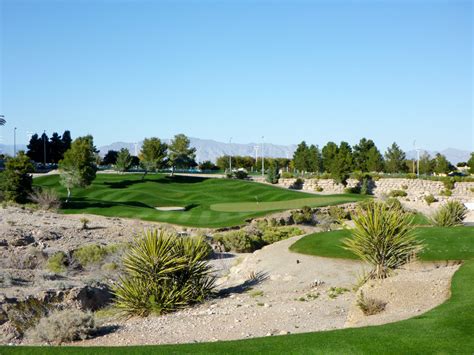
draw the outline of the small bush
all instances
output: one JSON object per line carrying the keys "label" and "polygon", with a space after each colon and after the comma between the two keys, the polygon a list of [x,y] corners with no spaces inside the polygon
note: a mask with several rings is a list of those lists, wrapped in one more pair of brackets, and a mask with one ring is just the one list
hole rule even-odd
{"label": "small bush", "polygon": [[116,307],[128,315],[146,316],[151,313],[162,314],[176,310],[192,304],[201,302],[214,293],[215,278],[211,274],[212,268],[208,261],[209,253],[209,247],[203,238],[178,237],[163,231],[152,230],[144,232],[127,251],[123,259],[123,266],[125,271],[120,280],[113,290],[116,300]]}
{"label": "small bush", "polygon": [[321,186],[317,185],[316,184],[315,191],[318,192],[322,192],[324,190]]}
{"label": "small bush", "polygon": [[94,316],[90,313],[85,313],[81,311],[68,309],[54,312],[46,318],[42,318],[36,326],[28,332],[28,336],[38,341],[45,342],[52,344],[59,345],[65,342],[69,342],[77,340],[82,340],[87,338],[93,334],[96,330]]}
{"label": "small bush", "polygon": [[404,190],[407,190],[408,189],[408,185],[405,184],[400,187]]}
{"label": "small bush", "polygon": [[406,197],[408,195],[406,191],[400,190],[392,190],[391,192],[390,190],[389,196],[392,197]]}
{"label": "small bush", "polygon": [[243,180],[247,179],[248,177],[248,173],[246,171],[240,170],[238,170],[234,172],[233,175],[236,179]]}
{"label": "small bush", "polygon": [[396,198],[390,198],[385,201],[385,203],[387,208],[390,209],[397,209],[403,211],[403,207],[400,201]]}
{"label": "small bush", "polygon": [[304,184],[304,179],[300,178],[297,178],[294,182],[290,187],[290,189],[301,190],[303,188]]}
{"label": "small bush", "polygon": [[33,202],[39,205],[39,207],[45,210],[55,209],[59,209],[61,206],[61,202],[59,196],[55,190],[51,189],[36,189],[29,195],[29,199]]}
{"label": "small bush", "polygon": [[433,224],[440,227],[451,227],[455,226],[462,225],[467,213],[467,208],[461,203],[457,201],[449,201],[439,208],[434,215],[432,219]]}
{"label": "small bush", "polygon": [[440,195],[448,197],[452,196],[452,191],[447,189],[445,189],[441,191],[440,194]]}
{"label": "small bush", "polygon": [[438,201],[432,194],[429,194],[424,197],[425,202],[429,205]]}
{"label": "small bush", "polygon": [[268,245],[291,237],[303,234],[303,232],[301,229],[294,227],[270,227],[265,229],[263,233],[262,238],[263,242]]}
{"label": "small bush", "polygon": [[73,252],[73,258],[78,261],[80,265],[84,267],[90,264],[98,263],[102,261],[108,253],[108,251],[105,247],[95,244],[88,244],[90,245],[85,245]]}
{"label": "small bush", "polygon": [[363,292],[361,292],[357,301],[357,306],[360,308],[364,315],[368,316],[377,314],[385,310],[386,304],[387,303],[377,299],[366,297],[364,296]]}
{"label": "small bush", "polygon": [[215,241],[223,246],[225,251],[234,251],[240,253],[245,253],[252,252],[263,247],[264,244],[261,238],[251,235],[245,231],[241,230],[233,231],[221,234],[217,234],[213,237]]}
{"label": "small bush", "polygon": [[65,271],[66,269],[67,258],[64,252],[57,252],[48,258],[46,266],[49,271],[56,273],[61,273]]}
{"label": "small bush", "polygon": [[371,201],[363,207],[359,209],[353,220],[356,226],[351,230],[352,238],[344,240],[344,247],[355,254],[362,260],[370,264],[373,268],[368,277],[375,278],[385,278],[389,275],[391,271],[407,263],[422,249],[422,245],[416,239],[414,234],[413,217],[409,214],[397,209],[387,208],[387,204],[376,201]]}
{"label": "small bush", "polygon": [[281,177],[285,179],[294,178],[294,174],[290,172],[282,172]]}
{"label": "small bush", "polygon": [[80,221],[82,225],[82,229],[84,230],[88,229],[88,224],[90,221],[90,220],[84,217],[80,219]]}
{"label": "small bush", "polygon": [[346,220],[350,219],[350,213],[343,208],[338,206],[330,206],[328,212],[329,216],[335,220],[338,221],[342,220]]}
{"label": "small bush", "polygon": [[295,210],[291,211],[291,215],[293,220],[295,224],[308,224],[312,225],[315,223],[312,209],[308,206],[304,206],[301,210]]}
{"label": "small bush", "polygon": [[453,190],[455,186],[455,181],[452,179],[445,179],[444,181],[443,179],[443,184],[446,190]]}

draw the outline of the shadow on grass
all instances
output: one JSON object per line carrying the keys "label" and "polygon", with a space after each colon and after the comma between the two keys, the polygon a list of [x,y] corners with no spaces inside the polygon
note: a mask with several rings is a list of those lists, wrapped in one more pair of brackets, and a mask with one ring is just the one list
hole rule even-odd
{"label": "shadow on grass", "polygon": [[108,208],[121,206],[130,207],[148,208],[152,209],[154,208],[150,206],[141,202],[132,201],[122,202],[100,201],[89,200],[84,198],[74,198],[67,203],[63,203],[62,209],[76,209],[99,208]]}

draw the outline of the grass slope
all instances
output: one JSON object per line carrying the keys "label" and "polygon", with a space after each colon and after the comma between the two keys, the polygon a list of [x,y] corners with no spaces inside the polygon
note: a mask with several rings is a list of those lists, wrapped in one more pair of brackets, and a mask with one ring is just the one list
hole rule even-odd
{"label": "grass slope", "polygon": [[[357,201],[362,200],[364,196],[348,194],[343,195],[319,196],[274,187],[262,184],[239,180],[217,179],[207,179],[196,177],[176,176],[172,178],[164,175],[148,175],[143,182],[139,174],[98,174],[96,179],[90,187],[85,189],[74,189],[71,202],[62,211],[66,213],[88,213],[101,215],[134,218],[197,227],[222,227],[242,224],[247,218],[261,216],[273,211],[301,207],[305,205],[317,206]],[[55,188],[64,199],[67,191],[59,184],[59,175],[37,177],[33,182],[37,186]],[[187,211],[158,211],[154,208],[167,206],[177,206],[186,207]],[[227,210],[218,210],[222,205],[227,206]]]}

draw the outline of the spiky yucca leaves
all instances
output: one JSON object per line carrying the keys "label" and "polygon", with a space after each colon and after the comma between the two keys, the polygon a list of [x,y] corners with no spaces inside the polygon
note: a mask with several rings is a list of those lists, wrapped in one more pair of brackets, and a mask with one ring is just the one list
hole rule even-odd
{"label": "spiky yucca leaves", "polygon": [[151,313],[161,314],[173,311],[191,304],[202,301],[213,293],[215,280],[211,273],[211,267],[207,260],[210,250],[208,245],[203,238],[181,238],[163,231],[153,230],[146,231],[136,239],[134,244],[125,255],[123,259],[123,264],[125,271],[119,282],[114,288],[114,293],[116,297],[116,306],[129,315],[147,316]]}
{"label": "spiky yucca leaves", "polygon": [[391,271],[403,265],[415,257],[418,252],[422,249],[422,244],[415,239],[412,224],[412,217],[408,214],[397,208],[389,207],[383,202],[372,201],[359,208],[354,219],[355,227],[352,231],[352,238],[344,240],[344,247],[351,251],[361,259],[374,267],[368,275],[369,278],[385,278],[389,275]]}
{"label": "spiky yucca leaves", "polygon": [[458,201],[449,201],[439,208],[434,215],[432,219],[433,224],[440,227],[451,227],[461,225],[466,216],[467,212],[467,208],[463,204]]}

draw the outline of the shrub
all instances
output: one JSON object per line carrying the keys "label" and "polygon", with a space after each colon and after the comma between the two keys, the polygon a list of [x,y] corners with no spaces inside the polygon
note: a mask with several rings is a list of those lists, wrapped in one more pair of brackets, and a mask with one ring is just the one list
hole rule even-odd
{"label": "shrub", "polygon": [[32,190],[32,177],[30,174],[35,170],[30,160],[22,150],[16,157],[6,159],[5,166],[5,170],[2,176],[1,186],[3,198],[8,201],[13,201],[19,203],[23,203],[27,202],[28,195]]}
{"label": "shrub", "polygon": [[225,251],[234,251],[240,253],[245,253],[252,252],[263,247],[264,244],[261,238],[251,235],[245,231],[241,230],[221,234],[217,234],[214,236],[214,240],[219,243],[223,246]]}
{"label": "shrub", "polygon": [[301,210],[295,210],[291,211],[291,215],[293,220],[295,224],[314,224],[314,220],[313,213],[312,209],[308,206],[304,206]]}
{"label": "shrub", "polygon": [[82,228],[84,230],[88,229],[88,224],[90,221],[90,220],[84,217],[83,216],[80,220],[80,221],[82,225],[81,229]]}
{"label": "shrub", "polygon": [[316,184],[315,191],[318,192],[322,192],[324,190],[321,186],[317,185]]}
{"label": "shrub", "polygon": [[453,190],[455,186],[455,182],[454,179],[447,178],[449,179],[443,179],[443,184],[446,190]]}
{"label": "shrub", "polygon": [[290,187],[290,189],[301,190],[303,187],[304,183],[304,179],[301,178],[297,178],[294,182]]}
{"label": "shrub", "polygon": [[267,227],[263,232],[262,239],[265,244],[271,244],[291,237],[303,234],[303,232],[301,229],[294,227]]}
{"label": "shrub", "polygon": [[386,304],[386,302],[373,298],[365,297],[363,293],[364,292],[361,292],[357,301],[357,305],[366,316],[377,314],[385,310]]}
{"label": "shrub", "polygon": [[244,180],[248,178],[248,173],[245,171],[242,170],[238,170],[234,172],[233,175],[236,179]]}
{"label": "shrub", "polygon": [[45,342],[58,345],[67,342],[86,339],[96,331],[94,316],[90,313],[87,313],[77,310],[66,309],[68,310],[57,311],[46,317],[41,319],[35,328],[34,328],[28,332],[28,336],[38,341]]}
{"label": "shrub", "polygon": [[407,192],[402,190],[392,190],[391,192],[390,190],[389,196],[392,197],[405,197],[407,196]]}
{"label": "shrub", "polygon": [[386,278],[391,271],[409,262],[422,248],[421,244],[416,240],[413,231],[412,218],[409,214],[402,212],[398,209],[388,208],[386,204],[375,201],[369,201],[364,208],[360,208],[353,219],[355,226],[352,231],[352,238],[344,240],[344,247],[352,252],[373,267],[368,276],[372,278]]}
{"label": "shrub", "polygon": [[424,198],[425,202],[429,205],[431,205],[433,203],[439,201],[431,194],[424,196]]}
{"label": "shrub", "polygon": [[400,201],[396,198],[390,198],[385,201],[385,203],[386,207],[390,209],[395,209],[402,210],[403,212],[403,207]]}
{"label": "shrub", "polygon": [[434,215],[432,219],[433,224],[440,227],[451,227],[461,225],[466,216],[467,212],[467,208],[461,203],[457,201],[449,201],[439,208]]}
{"label": "shrub", "polygon": [[360,194],[363,195],[369,195],[371,194],[371,190],[370,186],[371,182],[371,178],[369,177],[364,177],[361,183],[360,190]]}
{"label": "shrub", "polygon": [[338,206],[330,206],[328,212],[329,216],[335,220],[339,221],[340,220],[346,220],[350,219],[350,213],[343,208]]}
{"label": "shrub", "polygon": [[450,196],[452,195],[452,191],[447,189],[445,189],[441,191],[440,194],[440,195],[449,197]]}
{"label": "shrub", "polygon": [[405,184],[400,187],[404,190],[407,190],[408,189],[408,185]]}
{"label": "shrub", "polygon": [[213,293],[215,280],[211,273],[211,267],[208,262],[209,248],[203,238],[178,237],[163,231],[151,230],[143,233],[128,250],[123,259],[124,273],[113,289],[116,299],[116,307],[128,315],[146,316],[151,313],[162,314],[176,310],[195,303],[201,302]]}
{"label": "shrub", "polygon": [[29,199],[33,202],[39,205],[39,207],[45,210],[55,209],[59,209],[61,206],[61,202],[59,196],[55,190],[51,189],[36,189],[29,195]]}
{"label": "shrub", "polygon": [[79,248],[73,252],[73,258],[78,261],[80,265],[84,267],[92,263],[97,263],[103,260],[108,253],[105,247],[95,244],[88,244],[90,245],[85,245]]}
{"label": "shrub", "polygon": [[266,177],[266,181],[271,184],[277,184],[279,180],[280,176],[278,164],[277,164],[274,162],[272,162],[269,167],[268,170],[267,176]]}
{"label": "shrub", "polygon": [[281,177],[285,179],[294,178],[294,174],[290,172],[282,172]]}
{"label": "shrub", "polygon": [[48,258],[46,266],[49,271],[56,273],[60,273],[65,271],[66,269],[67,258],[64,252],[57,252]]}

